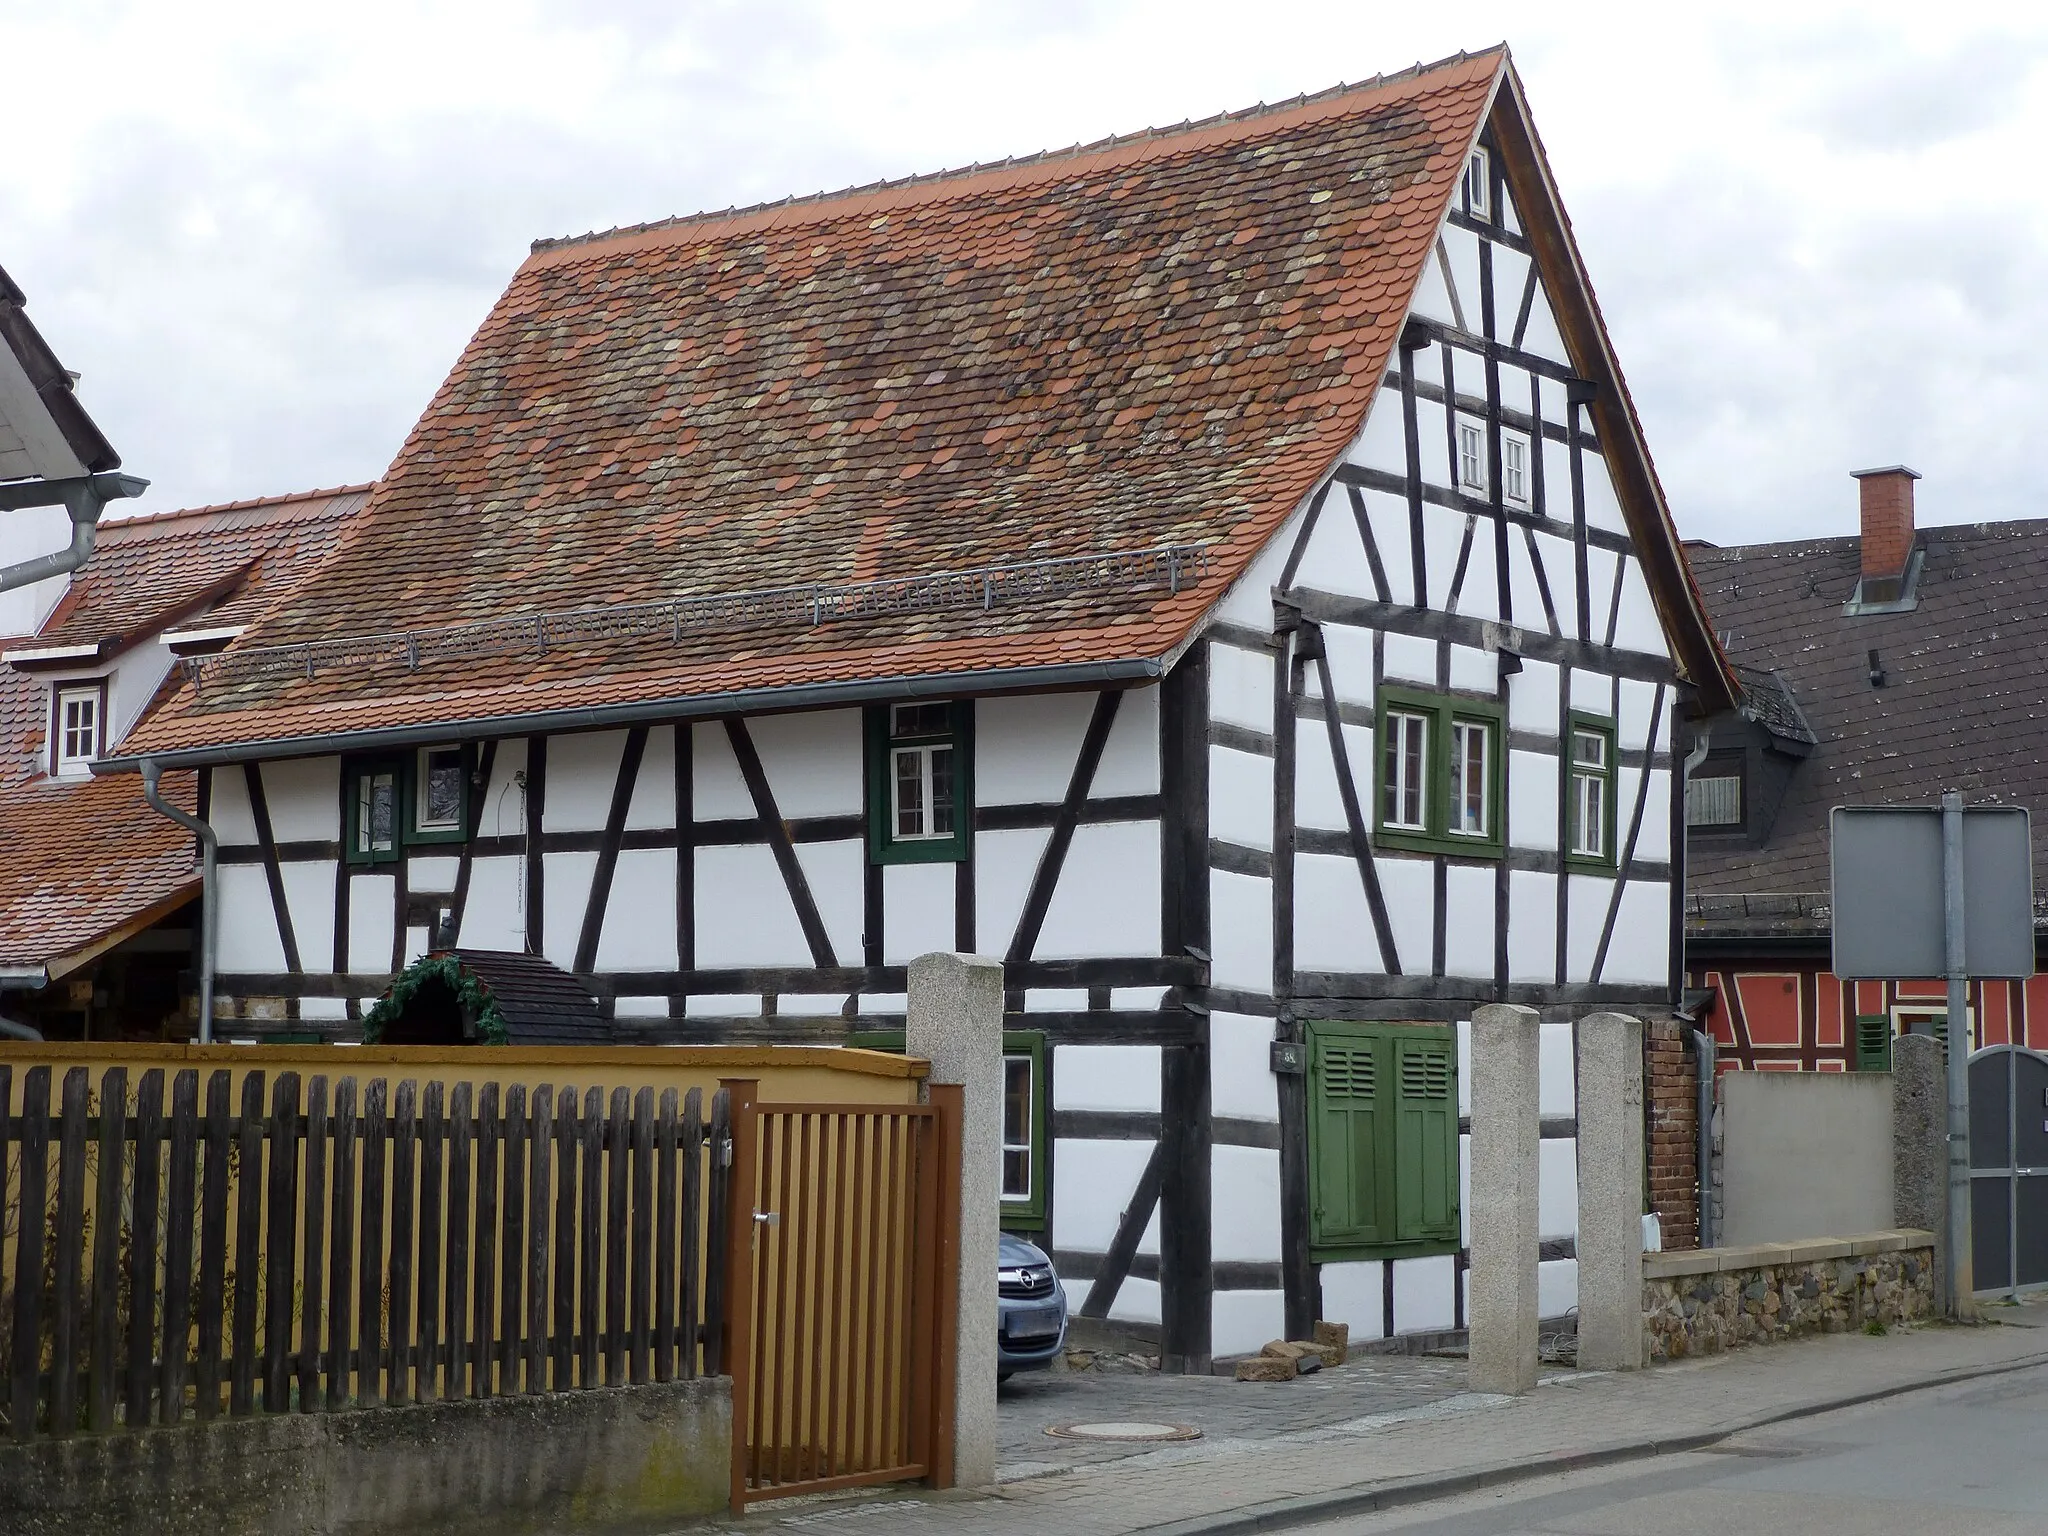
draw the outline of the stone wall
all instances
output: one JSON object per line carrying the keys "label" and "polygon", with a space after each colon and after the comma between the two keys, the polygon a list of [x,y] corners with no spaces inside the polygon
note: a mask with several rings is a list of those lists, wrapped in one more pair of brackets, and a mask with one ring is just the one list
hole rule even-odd
{"label": "stone wall", "polygon": [[1909,1229],[1845,1238],[1644,1255],[1644,1324],[1646,1360],[1666,1360],[1810,1334],[1854,1331],[1873,1321],[1888,1325],[1935,1316],[1934,1233]]}
{"label": "stone wall", "polygon": [[1699,1241],[1697,1110],[1698,1062],[1685,1037],[1689,1026],[1677,1019],[1650,1019],[1645,1026],[1645,1093],[1649,1207],[1659,1218],[1664,1251],[1696,1249]]}
{"label": "stone wall", "polygon": [[729,1496],[731,1415],[729,1378],[322,1413],[277,1414],[0,1446],[0,1528],[10,1536],[406,1536],[515,1536],[565,1530],[669,1530],[689,1519],[724,1512]]}

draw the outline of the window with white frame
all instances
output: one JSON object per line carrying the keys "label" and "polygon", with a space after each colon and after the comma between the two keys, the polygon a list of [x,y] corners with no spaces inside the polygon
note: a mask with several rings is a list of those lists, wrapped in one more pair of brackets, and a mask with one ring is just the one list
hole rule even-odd
{"label": "window with white frame", "polygon": [[1482,423],[1460,420],[1457,425],[1458,462],[1457,471],[1460,488],[1474,494],[1484,495],[1488,489],[1485,432]]}
{"label": "window with white frame", "polygon": [[1490,169],[1488,152],[1483,148],[1475,148],[1466,167],[1464,186],[1468,214],[1475,218],[1484,219],[1490,217]]}
{"label": "window with white frame", "polygon": [[1490,822],[1492,726],[1485,721],[1454,719],[1451,728],[1452,751],[1448,832],[1456,836],[1484,839],[1492,835]]}
{"label": "window with white frame", "polygon": [[419,748],[416,765],[413,833],[453,833],[462,830],[465,799],[465,753],[459,745]]}
{"label": "window with white frame", "polygon": [[1034,1057],[1028,1052],[1004,1055],[1004,1087],[1002,1141],[1002,1174],[1001,1197],[1004,1201],[1031,1202],[1036,1190],[1033,1129],[1035,1118]]}
{"label": "window with white frame", "polygon": [[1611,725],[1589,721],[1572,721],[1567,816],[1568,849],[1572,860],[1607,865],[1613,862],[1614,778],[1614,737]]}
{"label": "window with white frame", "polygon": [[102,683],[56,687],[53,697],[52,772],[59,777],[81,777],[90,775],[90,766],[101,753],[104,726],[105,696]]}
{"label": "window with white frame", "polygon": [[1403,830],[1426,831],[1428,827],[1427,787],[1429,715],[1389,709],[1386,716],[1382,786],[1382,826]]}
{"label": "window with white frame", "polygon": [[877,863],[958,861],[966,858],[972,820],[971,704],[964,700],[872,706],[867,713],[868,748],[869,858]]}
{"label": "window with white frame", "polygon": [[949,839],[954,836],[955,801],[953,789],[954,745],[950,739],[925,741],[910,745],[893,745],[899,738],[945,732],[950,729],[945,705],[893,706],[891,728],[892,838],[896,841]]}
{"label": "window with white frame", "polygon": [[1503,431],[1501,438],[1502,460],[1502,491],[1504,499],[1511,504],[1525,508],[1530,503],[1529,476],[1529,441],[1519,434]]}

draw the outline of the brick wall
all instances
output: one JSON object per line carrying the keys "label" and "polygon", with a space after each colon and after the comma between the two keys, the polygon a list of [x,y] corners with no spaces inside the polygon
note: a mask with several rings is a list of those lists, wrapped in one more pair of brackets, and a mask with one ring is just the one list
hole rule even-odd
{"label": "brick wall", "polygon": [[1665,1251],[1697,1249],[1699,1234],[1697,1186],[1697,1061],[1686,1042],[1686,1026],[1680,1020],[1647,1020],[1645,1036],[1645,1097],[1649,1204],[1660,1220]]}

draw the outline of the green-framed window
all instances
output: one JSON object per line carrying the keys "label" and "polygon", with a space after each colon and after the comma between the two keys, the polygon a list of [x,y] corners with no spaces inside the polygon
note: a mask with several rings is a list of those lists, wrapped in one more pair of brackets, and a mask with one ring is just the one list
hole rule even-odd
{"label": "green-framed window", "polygon": [[1394,849],[1499,857],[1504,848],[1504,791],[1505,749],[1504,714],[1498,703],[1383,687],[1378,701],[1376,752],[1379,774],[1375,804],[1376,842]]}
{"label": "green-framed window", "polygon": [[874,863],[959,862],[967,856],[972,820],[972,712],[966,701],[903,702],[870,708],[866,713],[869,858]]}
{"label": "green-framed window", "polygon": [[1569,717],[1564,785],[1565,854],[1567,863],[1579,868],[1612,869],[1617,863],[1616,772],[1617,744],[1613,721],[1602,717],[1573,713]]}
{"label": "green-framed window", "polygon": [[1307,1024],[1311,1257],[1318,1262],[1455,1253],[1461,1238],[1456,1036],[1449,1026],[1312,1021]]}
{"label": "green-framed window", "polygon": [[1892,1069],[1893,1021],[1889,1015],[1870,1015],[1855,1017],[1854,1069],[1859,1072],[1884,1072]]}
{"label": "green-framed window", "polygon": [[395,862],[408,845],[461,842],[467,838],[472,757],[468,748],[458,745],[423,746],[408,754],[346,759],[342,776],[342,816],[344,854],[348,863],[360,864]]}
{"label": "green-framed window", "polygon": [[[1003,1035],[1003,1107],[1001,1161],[1001,1225],[1006,1231],[1039,1232],[1047,1226],[1048,1144],[1046,1041],[1043,1032],[1008,1030]],[[847,1037],[848,1046],[897,1053],[904,1052],[906,1037],[903,1030],[852,1031]]]}

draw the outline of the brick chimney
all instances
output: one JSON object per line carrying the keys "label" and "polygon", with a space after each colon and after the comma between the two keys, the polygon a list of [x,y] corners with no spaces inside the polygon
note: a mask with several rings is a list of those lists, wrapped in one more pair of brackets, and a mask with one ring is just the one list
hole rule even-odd
{"label": "brick chimney", "polygon": [[1891,602],[1900,598],[1915,544],[1914,483],[1919,473],[1901,465],[1853,472],[1859,484],[1861,524],[1861,584],[1859,596],[1864,602]]}

